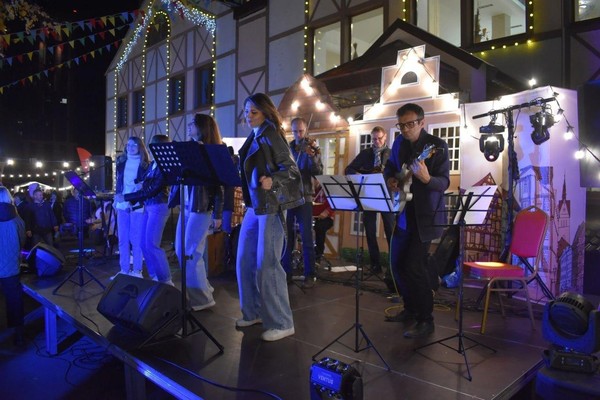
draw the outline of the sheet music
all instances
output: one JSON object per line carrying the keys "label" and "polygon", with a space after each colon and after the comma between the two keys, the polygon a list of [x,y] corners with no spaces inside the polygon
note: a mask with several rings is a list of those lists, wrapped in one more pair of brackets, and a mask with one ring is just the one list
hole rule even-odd
{"label": "sheet music", "polygon": [[390,212],[393,208],[393,200],[388,192],[384,179],[383,174],[358,175],[318,175],[316,178],[322,186],[333,209],[340,210],[357,211],[359,206],[354,198],[351,187],[352,185],[357,193],[363,210],[370,211]]}
{"label": "sheet music", "polygon": [[454,224],[458,224],[462,209],[470,192],[473,194],[467,211],[465,217],[465,225],[482,225],[484,222],[497,189],[498,185],[488,185],[486,186],[473,186],[467,189],[461,197],[461,208],[455,217]]}

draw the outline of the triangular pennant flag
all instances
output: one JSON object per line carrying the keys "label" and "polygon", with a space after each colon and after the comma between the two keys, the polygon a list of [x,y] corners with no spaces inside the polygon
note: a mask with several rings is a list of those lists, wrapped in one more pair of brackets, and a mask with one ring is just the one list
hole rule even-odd
{"label": "triangular pennant flag", "polygon": [[81,59],[85,62],[87,62],[87,55],[85,54],[83,55],[82,55]]}
{"label": "triangular pennant flag", "polygon": [[16,56],[17,60],[21,63],[23,62],[23,56],[24,55],[20,54]]}
{"label": "triangular pennant flag", "polygon": [[41,30],[40,30],[38,35],[41,41],[45,41],[46,39],[46,34]]}
{"label": "triangular pennant flag", "polygon": [[61,52],[64,50],[64,45],[65,44],[61,43],[56,46]]}
{"label": "triangular pennant flag", "polygon": [[73,60],[76,65],[79,65],[80,63],[80,58],[76,58]]}
{"label": "triangular pennant flag", "polygon": [[90,25],[94,30],[96,27],[97,20],[93,19],[90,19],[89,22]]}
{"label": "triangular pennant flag", "polygon": [[112,23],[112,26],[115,26],[115,18],[114,16],[110,16],[108,19],[108,21],[111,25]]}
{"label": "triangular pennant flag", "polygon": [[91,43],[95,43],[96,39],[96,36],[95,35],[91,35],[90,37],[89,35],[89,39],[93,42]]}
{"label": "triangular pennant flag", "polygon": [[33,56],[33,52],[29,52],[28,54],[27,52],[27,56],[29,59],[29,61],[31,61]]}
{"label": "triangular pennant flag", "polygon": [[91,31],[92,31],[92,24],[88,22],[86,23],[85,24],[86,28]]}
{"label": "triangular pennant flag", "polygon": [[3,94],[4,88],[5,87],[0,87],[0,94]]}
{"label": "triangular pennant flag", "polygon": [[77,40],[81,43],[79,44],[85,45],[85,37],[81,38]]}
{"label": "triangular pennant flag", "polygon": [[12,67],[13,61],[13,57],[10,57],[6,59],[6,60],[10,67],[11,65]]}
{"label": "triangular pennant flag", "polygon": [[75,44],[75,42],[76,41],[72,40],[68,42],[69,46],[72,48],[74,48]]}
{"label": "triangular pennant flag", "polygon": [[46,77],[48,77],[48,70],[44,70],[43,72]]}
{"label": "triangular pennant flag", "polygon": [[95,50],[90,53],[90,54],[92,58],[95,58]]}
{"label": "triangular pennant flag", "polygon": [[65,36],[69,37],[70,35],[71,28],[70,27],[70,23],[67,27],[67,25],[62,28],[62,31]]}
{"label": "triangular pennant flag", "polygon": [[50,46],[52,47],[48,47],[47,49],[51,55],[54,55],[54,46]]}
{"label": "triangular pennant flag", "polygon": [[32,35],[28,35],[27,38],[27,39],[31,45],[32,44],[34,43],[34,37]]}
{"label": "triangular pennant flag", "polygon": [[115,29],[111,29],[108,31],[114,38],[115,34]]}
{"label": "triangular pennant flag", "polygon": [[104,16],[100,18],[101,23],[104,25],[106,25],[107,18],[108,17]]}
{"label": "triangular pennant flag", "polygon": [[102,31],[98,33],[98,34],[103,41],[105,39],[106,31]]}
{"label": "triangular pennant flag", "polygon": [[77,23],[81,30],[84,30],[84,22],[82,21],[77,21]]}
{"label": "triangular pennant flag", "polygon": [[41,73],[39,72],[35,75],[37,79],[41,79]]}
{"label": "triangular pennant flag", "polygon": [[33,76],[29,76],[28,79],[30,83],[32,82],[34,77]]}

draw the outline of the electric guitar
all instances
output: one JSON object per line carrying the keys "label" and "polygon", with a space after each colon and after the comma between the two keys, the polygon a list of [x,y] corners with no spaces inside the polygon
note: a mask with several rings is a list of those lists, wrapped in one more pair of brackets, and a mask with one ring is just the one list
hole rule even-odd
{"label": "electric guitar", "polygon": [[[410,191],[410,187],[412,183],[413,172],[406,164],[404,164],[399,172],[395,174],[395,177],[398,181],[399,190],[393,193],[393,212],[402,212],[405,207],[407,202],[412,200],[413,195]],[[432,156],[436,151],[434,144],[427,144],[423,150],[415,159],[417,161],[422,161]]]}

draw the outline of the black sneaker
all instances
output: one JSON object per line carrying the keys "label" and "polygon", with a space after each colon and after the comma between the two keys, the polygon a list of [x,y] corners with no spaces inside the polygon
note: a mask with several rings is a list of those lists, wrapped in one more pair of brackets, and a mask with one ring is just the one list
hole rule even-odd
{"label": "black sneaker", "polygon": [[302,287],[305,288],[313,288],[315,284],[316,280],[316,276],[306,276],[302,284]]}
{"label": "black sneaker", "polygon": [[414,314],[406,310],[406,309],[393,316],[386,316],[385,319],[386,322],[405,322],[410,321],[415,319],[415,314]]}
{"label": "black sneaker", "polygon": [[435,331],[435,326],[433,321],[418,321],[415,326],[408,330],[404,332],[403,336],[406,338],[422,338],[430,335]]}

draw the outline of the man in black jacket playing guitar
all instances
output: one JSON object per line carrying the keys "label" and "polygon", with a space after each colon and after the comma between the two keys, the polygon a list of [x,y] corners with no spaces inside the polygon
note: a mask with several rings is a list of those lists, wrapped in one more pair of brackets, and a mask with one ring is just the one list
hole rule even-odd
{"label": "man in black jacket playing guitar", "polygon": [[402,322],[415,321],[417,323],[403,333],[406,338],[417,338],[429,335],[434,332],[433,314],[433,297],[431,279],[427,264],[427,257],[431,241],[441,236],[445,219],[443,194],[449,185],[449,170],[448,147],[445,141],[426,132],[424,128],[424,111],[418,104],[408,103],[397,110],[397,127],[401,133],[394,141],[390,157],[385,166],[384,177],[391,192],[398,192],[408,188],[412,194],[412,199],[398,215],[391,242],[391,267],[394,279],[404,303],[404,310],[388,320]]}
{"label": "man in black jacket playing guitar", "polygon": [[[390,155],[390,150],[386,143],[387,137],[385,129],[380,126],[375,126],[371,132],[371,140],[372,146],[361,151],[350,164],[345,168],[345,175],[358,174],[381,173]],[[371,272],[378,273],[382,272],[379,247],[377,241],[376,231],[377,211],[363,211],[363,221],[368,248],[371,266]],[[389,246],[394,224],[394,214],[389,212],[383,212],[381,213],[386,239]]]}

